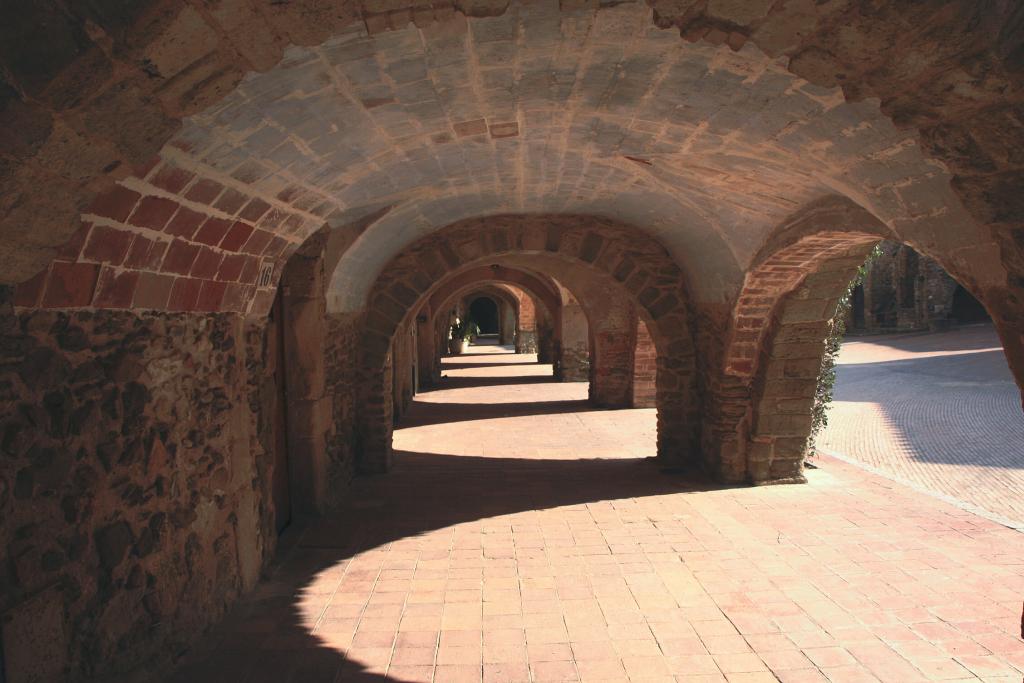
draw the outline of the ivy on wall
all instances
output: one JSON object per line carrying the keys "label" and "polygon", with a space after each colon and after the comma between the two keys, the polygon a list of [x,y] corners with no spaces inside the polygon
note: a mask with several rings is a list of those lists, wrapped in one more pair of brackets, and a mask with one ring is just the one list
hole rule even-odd
{"label": "ivy on wall", "polygon": [[838,302],[835,313],[829,323],[829,333],[825,341],[826,347],[819,372],[812,414],[812,422],[807,451],[809,455],[813,455],[815,450],[815,440],[828,423],[828,411],[832,403],[836,373],[836,362],[846,331],[855,288],[862,283],[871,263],[882,254],[881,245],[876,245],[861,266]]}

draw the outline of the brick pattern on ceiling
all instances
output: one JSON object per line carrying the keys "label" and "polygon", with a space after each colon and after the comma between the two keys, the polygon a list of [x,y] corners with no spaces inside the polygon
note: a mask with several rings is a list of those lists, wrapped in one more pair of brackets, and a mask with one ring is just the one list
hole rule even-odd
{"label": "brick pattern on ceiling", "polygon": [[[354,274],[339,281],[337,311],[360,310],[372,279],[389,258],[422,235],[461,219],[509,211],[590,213],[641,226],[663,242],[692,275],[689,285],[698,298],[727,300],[741,284],[743,268],[766,233],[788,212],[837,187],[848,191],[924,250],[963,250],[965,262],[990,256],[952,192],[946,170],[925,160],[912,132],[897,130],[873,101],[847,102],[839,89],[814,86],[788,72],[785,60],[768,57],[752,45],[685,44],[674,31],[652,26],[647,8],[632,4],[570,10],[551,3],[511,4],[501,16],[470,18],[454,15],[426,26],[403,24],[373,35],[371,23],[349,25],[302,47],[287,48],[277,66],[224,89],[184,125],[162,151],[163,157],[229,180],[252,194],[338,226],[386,207],[398,207],[345,257],[342,268]],[[91,305],[105,307],[125,301],[132,277],[118,284],[92,267],[56,265],[32,282],[23,298],[44,305],[80,306],[95,274]],[[175,305],[190,305],[196,283],[183,282]],[[208,285],[209,295],[194,305],[203,309],[216,298],[219,285]],[[156,59],[162,71],[187,61]],[[237,306],[261,311],[262,302]],[[50,277],[57,282],[47,305]]]}
{"label": "brick pattern on ceiling", "polygon": [[55,261],[29,281],[15,288],[15,306],[27,308],[84,308],[214,312],[221,311],[263,315],[270,309],[283,258],[293,251],[315,223],[310,216],[287,210],[284,202],[271,203],[248,192],[239,184],[229,184],[161,159],[139,178],[131,179],[96,198],[83,215],[80,228],[59,253]]}

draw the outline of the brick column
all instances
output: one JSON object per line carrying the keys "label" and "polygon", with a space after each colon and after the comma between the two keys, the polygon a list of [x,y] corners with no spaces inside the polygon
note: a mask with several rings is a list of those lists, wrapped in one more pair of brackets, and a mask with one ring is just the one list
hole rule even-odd
{"label": "brick column", "polygon": [[[700,427],[700,401],[696,388],[696,379],[692,346],[681,348],[680,355],[668,358],[663,355],[657,358],[656,378],[657,382],[657,448],[659,465],[664,469],[694,471],[701,469],[699,441]],[[659,319],[659,325],[667,321]]]}
{"label": "brick column", "polygon": [[359,400],[358,409],[357,452],[356,467],[358,472],[366,474],[377,474],[387,472],[391,467],[393,455],[392,448],[393,417],[392,388],[393,359],[390,352],[383,367],[378,369],[365,371],[360,379],[358,392]]}
{"label": "brick column", "polygon": [[589,397],[592,404],[607,408],[629,408],[632,404],[632,390],[635,338],[637,322],[637,315],[631,303],[622,296],[609,293],[601,306],[590,319],[591,338],[593,343],[589,361]]}
{"label": "brick column", "polygon": [[323,510],[331,504],[329,483],[332,477],[347,478],[343,472],[333,473],[325,435],[328,431],[331,418],[332,400],[327,391],[327,335],[322,251],[317,249],[297,253],[288,261],[282,276],[284,323],[287,435],[292,504],[297,512],[308,514]]}
{"label": "brick column", "polygon": [[438,362],[437,336],[429,308],[425,306],[420,312],[416,319],[417,331],[417,369],[420,386],[424,388],[433,386],[435,379],[435,367]]}
{"label": "brick column", "polygon": [[780,341],[772,346],[770,365],[771,376],[764,377],[755,400],[754,415],[747,455],[747,477],[753,482],[803,480],[802,468],[812,421],[812,412],[821,362],[822,339],[828,332],[828,323],[816,323],[801,330],[806,336],[806,342]]}
{"label": "brick column", "polygon": [[517,297],[519,301],[519,312],[515,342],[516,346],[516,353],[538,353],[538,323],[535,303],[529,295],[523,292],[521,296],[517,290]]}
{"label": "brick column", "polygon": [[747,478],[753,483],[803,481],[803,463],[812,421],[812,413],[825,342],[838,302],[837,292],[843,291],[855,273],[856,265],[851,267],[844,261],[827,262],[784,299],[776,315],[773,335],[767,340],[759,362],[761,370],[753,386],[753,407],[750,437],[747,447]]}
{"label": "brick column", "polygon": [[498,299],[499,313],[499,342],[504,345],[510,345],[514,343],[516,326],[516,314],[515,309],[508,301]]}
{"label": "brick column", "polygon": [[644,320],[637,319],[636,341],[633,360],[632,408],[651,408],[656,407],[657,352]]}
{"label": "brick column", "polygon": [[548,363],[553,365],[555,377],[559,375],[558,365],[559,353],[559,346],[557,337],[554,329],[545,321],[539,323],[535,336],[536,340],[535,345],[538,358],[538,363]]}
{"label": "brick column", "polygon": [[590,362],[589,355],[589,335],[588,322],[585,314],[579,303],[575,301],[563,303],[562,310],[561,343],[558,363],[559,373],[559,379],[564,382],[581,381],[588,381],[590,375],[589,368]]}

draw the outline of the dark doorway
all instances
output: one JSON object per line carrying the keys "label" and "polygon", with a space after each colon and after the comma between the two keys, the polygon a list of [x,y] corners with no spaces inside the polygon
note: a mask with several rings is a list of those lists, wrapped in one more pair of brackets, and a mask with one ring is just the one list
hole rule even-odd
{"label": "dark doorway", "polygon": [[470,304],[469,318],[477,324],[480,329],[481,334],[497,334],[499,331],[499,324],[498,307],[494,300],[488,297],[479,297]]}
{"label": "dark doorway", "polygon": [[286,356],[285,351],[285,308],[282,292],[283,288],[278,288],[278,293],[269,317],[268,344],[272,347],[267,351],[272,353],[275,360],[274,385],[277,389],[273,420],[274,444],[274,463],[272,481],[272,490],[276,529],[279,534],[287,527],[291,520],[292,510],[290,495],[290,483],[287,430]]}
{"label": "dark doorway", "polygon": [[957,285],[953,295],[951,315],[958,323],[963,324],[986,322],[990,320],[987,312],[980,302],[961,286]]}

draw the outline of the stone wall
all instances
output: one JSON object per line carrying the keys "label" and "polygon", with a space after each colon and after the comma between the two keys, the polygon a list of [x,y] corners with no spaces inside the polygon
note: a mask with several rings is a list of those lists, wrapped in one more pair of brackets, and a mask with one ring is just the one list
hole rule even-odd
{"label": "stone wall", "polygon": [[563,303],[561,316],[560,353],[557,365],[558,371],[556,375],[561,381],[568,382],[588,381],[590,377],[590,344],[588,323],[586,315],[579,303],[571,298]]}
{"label": "stone wall", "polygon": [[533,353],[538,353],[538,315],[535,304],[531,296],[521,290],[516,290],[516,295],[519,305],[515,340],[516,346],[515,351],[520,354]]}
{"label": "stone wall", "polygon": [[502,301],[499,307],[500,311],[500,331],[499,342],[503,345],[514,345],[516,334],[517,306],[513,305],[510,301]]}
{"label": "stone wall", "polygon": [[[590,333],[589,397],[592,404],[604,408],[629,408],[632,404],[632,391],[637,314],[635,308],[621,292],[614,292],[599,286],[603,306],[590,307],[588,320]],[[580,294],[589,299],[591,293]]]}
{"label": "stone wall", "polygon": [[[649,333],[666,356],[658,361],[658,454],[663,460],[695,466],[699,459],[700,405],[688,300],[683,274],[663,247],[635,228],[588,216],[508,215],[462,221],[419,241],[390,262],[380,274],[371,291],[360,348],[367,381],[361,389],[369,393],[359,402],[369,419],[359,421],[365,461],[374,471],[386,470],[390,457],[391,411],[375,387],[380,383],[382,362],[390,348],[393,335],[421,298],[438,289],[444,277],[489,264],[521,268],[525,262],[533,270],[555,277],[576,292],[612,291],[625,297],[648,322]],[[570,345],[564,335],[561,343],[588,361],[589,338],[582,336],[583,345]],[[600,308],[599,300],[588,297],[592,309]],[[581,373],[580,380],[587,381],[590,371]],[[563,320],[569,307],[563,306]],[[581,307],[581,323],[586,320]]]}
{"label": "stone wall", "polygon": [[[334,316],[327,317],[326,344],[327,348],[326,373],[326,392],[332,399],[331,423],[328,439],[327,487],[329,492],[338,492],[354,475],[357,468],[356,460],[357,446],[359,441],[356,429],[359,381],[361,377],[357,364],[361,326],[360,316]],[[390,400],[386,402],[390,420]]]}
{"label": "stone wall", "polygon": [[272,444],[273,359],[263,358],[263,328],[247,327],[239,315],[134,314],[114,311],[13,313],[7,289],[0,294],[0,605],[4,657],[10,680],[90,680],[109,677],[141,666],[153,671],[217,619],[240,593],[253,586],[276,544],[268,493],[273,459],[263,444]]}
{"label": "stone wall", "polygon": [[411,403],[415,390],[413,375],[417,350],[416,345],[416,338],[414,333],[415,321],[410,320],[399,328],[393,341],[392,354],[392,361],[394,369],[392,380],[392,386],[393,394],[392,398],[394,418],[397,422],[405,412]]}
{"label": "stone wall", "polygon": [[634,408],[652,408],[656,406],[657,352],[643,319],[637,321],[636,343],[634,353],[633,380],[633,400],[632,404]]}
{"label": "stone wall", "polygon": [[954,316],[953,297],[959,285],[935,260],[917,253],[910,246],[890,241],[880,243],[880,254],[869,263],[859,290],[854,292],[848,329],[857,332],[911,331],[946,327],[957,322]]}

